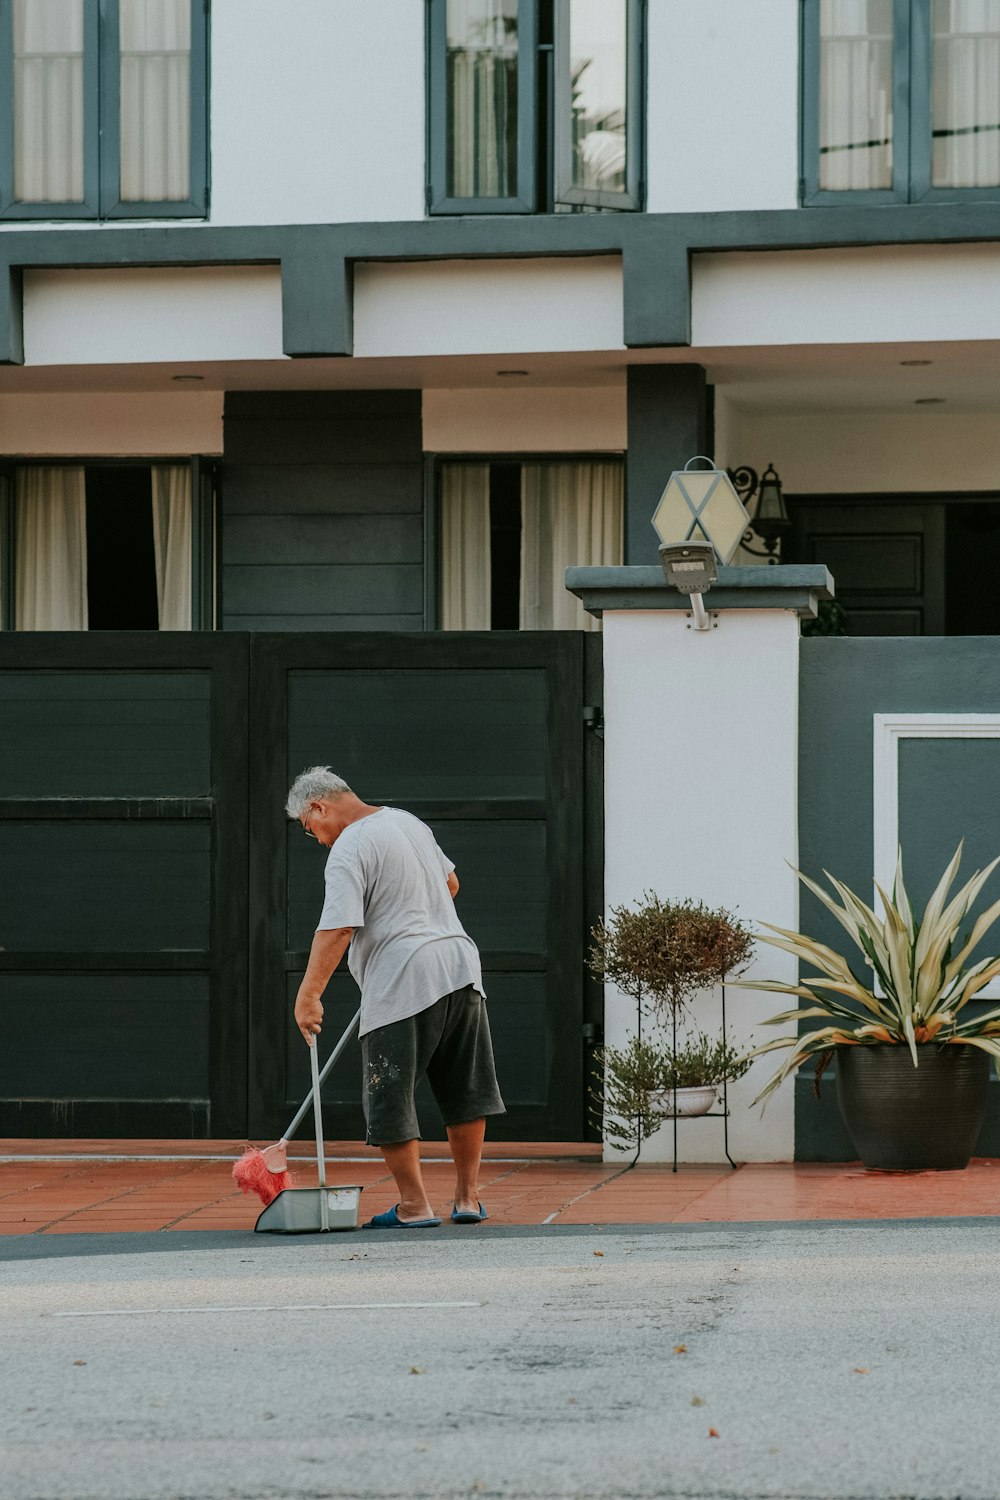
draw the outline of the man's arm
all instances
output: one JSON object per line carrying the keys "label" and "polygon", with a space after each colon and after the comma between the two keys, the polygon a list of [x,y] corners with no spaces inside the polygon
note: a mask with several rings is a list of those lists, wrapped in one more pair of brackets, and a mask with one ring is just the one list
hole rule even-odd
{"label": "man's arm", "polygon": [[307,1043],[311,1044],[314,1036],[320,1033],[324,1012],[321,996],[348,947],[353,934],[353,928],[316,930],[312,941],[308,964],[297,994],[294,1010],[294,1019]]}
{"label": "man's arm", "polygon": [[447,875],[447,883],[449,892],[454,900],[460,888],[457,876],[453,870]]}

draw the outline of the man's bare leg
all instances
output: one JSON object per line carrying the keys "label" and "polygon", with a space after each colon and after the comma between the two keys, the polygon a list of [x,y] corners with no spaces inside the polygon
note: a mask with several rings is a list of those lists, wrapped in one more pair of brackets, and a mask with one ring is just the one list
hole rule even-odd
{"label": "man's bare leg", "polygon": [[387,1166],[395,1180],[399,1196],[398,1216],[402,1220],[416,1220],[435,1217],[427,1196],[421,1173],[419,1155],[419,1139],[412,1139],[408,1141],[381,1145],[380,1149]]}
{"label": "man's bare leg", "polygon": [[460,1212],[478,1212],[479,1202],[478,1178],[486,1125],[485,1117],[468,1122],[447,1126],[449,1144],[456,1171],[455,1207]]}

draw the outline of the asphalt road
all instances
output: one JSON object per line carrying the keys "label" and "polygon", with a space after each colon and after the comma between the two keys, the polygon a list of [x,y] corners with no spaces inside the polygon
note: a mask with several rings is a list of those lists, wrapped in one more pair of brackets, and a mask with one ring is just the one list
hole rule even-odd
{"label": "asphalt road", "polygon": [[321,1497],[531,1497],[618,1500],[654,1497],[826,1500],[995,1500],[1000,1491],[994,1427],[1000,1407],[1000,1226],[988,1219],[929,1223],[456,1231],[265,1239],[248,1235],[56,1236],[0,1240],[0,1497],[9,1500],[311,1500]]}

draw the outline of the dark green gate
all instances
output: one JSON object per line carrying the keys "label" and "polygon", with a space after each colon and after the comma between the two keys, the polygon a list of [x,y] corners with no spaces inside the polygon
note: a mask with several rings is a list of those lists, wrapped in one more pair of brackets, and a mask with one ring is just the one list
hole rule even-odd
{"label": "dark green gate", "polygon": [[[583,1135],[585,871],[586,784],[585,671],[599,663],[600,640],[577,633],[258,636],[252,642],[250,1131],[254,1136],[278,1134],[309,1085],[305,1051],[290,1010],[322,902],[325,852],[282,813],[285,794],[292,777],[309,764],[329,764],[367,800],[400,805],[427,821],[458,869],[460,916],[481,950],[499,1071],[509,1113],[490,1133],[506,1139],[580,1139]],[[358,1100],[358,1048],[354,1046],[329,1081],[325,1122],[329,1135],[355,1138],[364,1131]],[[331,1046],[357,1005],[357,991],[345,968],[331,983],[323,1042]],[[420,1109],[425,1134],[441,1134],[440,1123],[427,1094]]]}
{"label": "dark green gate", "polygon": [[241,1133],[246,1119],[247,790],[245,713],[249,651],[245,635],[0,634],[0,1136],[198,1136]]}
{"label": "dark green gate", "polygon": [[[291,1003],[322,901],[323,851],[284,818],[288,781],[308,763],[330,763],[368,799],[398,803],[427,820],[459,869],[461,916],[482,950],[499,1066],[510,1113],[495,1136],[580,1140],[584,1135],[585,1024],[600,1021],[600,992],[583,977],[584,935],[601,906],[601,746],[583,709],[599,704],[601,639],[571,632],[495,635],[0,634],[0,1136],[274,1136],[307,1088],[306,1051],[291,1022]],[[329,1081],[328,1133],[354,1137],[361,1133],[356,1050]],[[356,1005],[356,989],[346,972],[332,983],[329,1042]],[[433,1106],[425,1112],[425,1132],[436,1132]]]}

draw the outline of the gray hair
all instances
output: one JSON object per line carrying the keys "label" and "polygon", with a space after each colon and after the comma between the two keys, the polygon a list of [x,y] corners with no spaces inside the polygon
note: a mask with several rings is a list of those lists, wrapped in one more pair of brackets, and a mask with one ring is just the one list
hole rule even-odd
{"label": "gray hair", "polygon": [[351,791],[347,783],[326,766],[315,766],[305,770],[297,776],[289,791],[285,806],[288,817],[298,821],[310,803],[316,801],[327,800]]}

